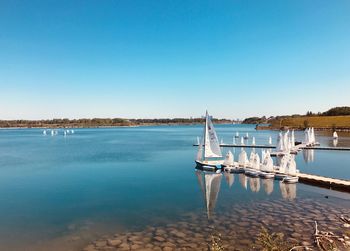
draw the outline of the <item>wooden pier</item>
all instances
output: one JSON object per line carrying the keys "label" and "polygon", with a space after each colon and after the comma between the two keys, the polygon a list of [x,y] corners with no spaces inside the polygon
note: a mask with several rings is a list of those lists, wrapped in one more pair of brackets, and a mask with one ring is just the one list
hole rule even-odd
{"label": "wooden pier", "polygon": [[349,180],[345,180],[333,178],[329,178],[317,175],[298,173],[297,175],[299,178],[299,182],[302,183],[318,186],[334,190],[346,192],[350,192],[350,182]]}

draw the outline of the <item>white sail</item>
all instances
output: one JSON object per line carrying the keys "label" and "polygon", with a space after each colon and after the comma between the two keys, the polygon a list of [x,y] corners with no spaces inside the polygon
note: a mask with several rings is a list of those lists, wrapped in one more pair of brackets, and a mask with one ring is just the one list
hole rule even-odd
{"label": "white sail", "polygon": [[254,136],[252,139],[252,145],[256,145],[255,138]]}
{"label": "white sail", "polygon": [[229,152],[227,153],[223,164],[226,166],[233,166],[234,164],[234,157],[231,151],[227,151]]}
{"label": "white sail", "polygon": [[289,152],[290,151],[289,146],[289,142],[288,144],[289,140],[289,130],[284,134],[283,139],[283,147],[285,152]]}
{"label": "white sail", "polygon": [[257,153],[253,155],[255,156],[254,157],[252,162],[251,163],[252,168],[258,170],[260,170],[260,157]]}
{"label": "white sail", "polygon": [[239,133],[237,131],[235,137],[239,138],[237,137],[239,137]]}
{"label": "white sail", "polygon": [[241,145],[245,145],[244,140],[243,136],[242,138],[241,136]]}
{"label": "white sail", "polygon": [[294,147],[295,145],[295,137],[294,130],[292,130],[291,137],[291,147]]}
{"label": "white sail", "polygon": [[261,170],[266,172],[270,172],[274,171],[273,168],[273,158],[272,160],[270,153],[268,151],[265,153],[265,157],[261,166]]}
{"label": "white sail", "polygon": [[247,157],[247,154],[243,148],[242,147],[241,152],[239,155],[239,164],[243,166],[245,166],[249,164],[249,161]]}
{"label": "white sail", "polygon": [[284,147],[283,138],[282,132],[280,132],[277,139],[277,152],[282,152],[284,151]]}
{"label": "white sail", "polygon": [[338,138],[338,135],[336,131],[334,131],[333,134],[333,138],[336,139]]}
{"label": "white sail", "polygon": [[198,150],[196,160],[201,161],[203,160],[203,148],[202,144],[198,144]]}
{"label": "white sail", "polygon": [[245,137],[248,138],[249,138],[249,134],[247,132]]}
{"label": "white sail", "polygon": [[54,136],[54,130],[51,130],[51,136]]}
{"label": "white sail", "polygon": [[289,161],[289,155],[285,155],[281,158],[279,166],[279,172],[282,173],[286,173],[287,169],[288,159]]}
{"label": "white sail", "polygon": [[200,145],[200,139],[201,138],[197,137],[197,145]]}
{"label": "white sail", "polygon": [[269,145],[272,145],[272,138],[273,137],[269,136]]}
{"label": "white sail", "polygon": [[205,158],[209,158],[222,157],[222,155],[217,135],[214,128],[213,124],[209,116],[208,112],[206,112],[205,134],[204,140],[205,138],[204,145],[205,145],[204,150],[204,156]]}
{"label": "white sail", "polygon": [[289,175],[296,175],[297,172],[296,167],[296,163],[294,157],[294,155],[290,155],[289,158],[288,162],[287,163],[286,173]]}
{"label": "white sail", "polygon": [[304,140],[305,142],[303,143],[308,144],[310,143],[310,135],[309,128],[307,128],[307,130],[306,128],[304,133],[305,135],[305,139]]}
{"label": "white sail", "polygon": [[222,175],[220,174],[213,174],[205,173],[205,192],[207,212],[208,218],[210,218],[215,207],[218,196],[219,190],[220,190],[221,180]]}
{"label": "white sail", "polygon": [[311,129],[311,142],[313,145],[316,141],[315,138],[315,134],[313,126]]}
{"label": "white sail", "polygon": [[47,135],[47,133],[45,129],[43,132],[43,135]]}

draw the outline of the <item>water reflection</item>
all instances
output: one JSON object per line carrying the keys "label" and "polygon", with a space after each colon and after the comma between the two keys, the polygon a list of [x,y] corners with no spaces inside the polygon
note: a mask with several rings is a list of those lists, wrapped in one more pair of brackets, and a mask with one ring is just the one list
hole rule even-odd
{"label": "water reflection", "polygon": [[199,171],[197,169],[196,174],[202,191],[205,199],[205,201],[207,212],[208,219],[210,219],[214,210],[218,196],[220,189],[222,174],[220,173],[211,173]]}
{"label": "water reflection", "polygon": [[262,179],[262,184],[264,188],[264,191],[267,192],[265,193],[269,195],[273,192],[274,180],[272,179]]}
{"label": "water reflection", "polygon": [[338,144],[338,138],[334,139],[333,140],[333,145],[335,148]]}
{"label": "water reflection", "polygon": [[298,184],[288,184],[281,182],[280,183],[280,187],[281,193],[283,198],[288,200],[292,200],[296,198],[296,185]]}
{"label": "water reflection", "polygon": [[[197,177],[203,196],[206,207],[208,220],[211,218],[215,208],[220,190],[222,176],[224,176],[227,184],[230,188],[238,186],[233,186],[235,177],[235,175],[238,175],[239,182],[242,187],[247,190],[249,184],[250,191],[254,193],[258,193],[262,186],[264,191],[267,195],[271,195],[274,190],[274,184],[278,182],[273,179],[264,179],[256,177],[248,177],[243,173],[237,174],[225,172],[221,173],[214,173],[198,170],[196,170],[195,173]],[[296,188],[297,184],[289,184],[278,181],[279,186],[281,193],[282,198],[288,200],[294,200],[296,197]]]}
{"label": "water reflection", "polygon": [[259,192],[260,188],[260,178],[255,178],[251,177],[250,179],[249,177],[249,182],[250,190],[253,192]]}
{"label": "water reflection", "polygon": [[239,175],[239,179],[240,183],[242,186],[243,187],[246,189],[247,189],[247,186],[248,178],[245,174],[241,173]]}
{"label": "water reflection", "polygon": [[234,174],[232,173],[224,172],[224,175],[227,183],[230,188],[231,188],[234,182]]}
{"label": "water reflection", "polygon": [[303,157],[305,162],[307,163],[314,162],[314,152],[315,150],[308,149],[304,149],[303,152]]}

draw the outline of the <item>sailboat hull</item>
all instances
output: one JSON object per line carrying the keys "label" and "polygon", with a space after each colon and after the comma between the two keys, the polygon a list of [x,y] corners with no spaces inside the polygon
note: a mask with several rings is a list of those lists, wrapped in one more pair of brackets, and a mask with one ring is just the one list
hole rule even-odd
{"label": "sailboat hull", "polygon": [[221,169],[221,165],[223,164],[223,160],[216,160],[206,161],[208,160],[201,161],[197,160],[195,161],[198,169],[208,170],[212,170],[214,171],[218,169]]}

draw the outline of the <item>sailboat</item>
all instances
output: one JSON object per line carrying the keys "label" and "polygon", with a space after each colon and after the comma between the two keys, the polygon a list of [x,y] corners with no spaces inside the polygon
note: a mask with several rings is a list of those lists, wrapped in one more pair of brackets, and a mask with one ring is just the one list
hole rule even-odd
{"label": "sailboat", "polygon": [[272,138],[273,137],[269,136],[269,143],[268,141],[269,145],[272,145]]}
{"label": "sailboat", "polygon": [[254,136],[252,139],[252,145],[255,146],[256,145],[255,138]]}
{"label": "sailboat", "polygon": [[224,161],[222,158],[222,154],[219,143],[217,135],[210,117],[207,111],[206,116],[204,129],[203,142],[204,147],[199,147],[197,157],[195,161],[198,168],[202,168],[208,170],[215,170],[221,167]]}
{"label": "sailboat", "polygon": [[248,139],[249,138],[249,134],[247,132],[246,135],[245,134],[244,139]]}
{"label": "sailboat", "polygon": [[47,135],[47,133],[45,129],[43,132],[43,135]]}
{"label": "sailboat", "polygon": [[239,133],[237,132],[236,131],[235,138],[239,138]]}
{"label": "sailboat", "polygon": [[336,131],[334,131],[333,134],[333,139],[338,139],[338,135]]}

